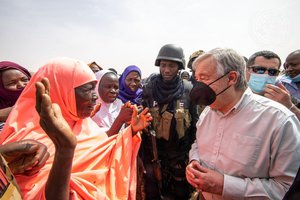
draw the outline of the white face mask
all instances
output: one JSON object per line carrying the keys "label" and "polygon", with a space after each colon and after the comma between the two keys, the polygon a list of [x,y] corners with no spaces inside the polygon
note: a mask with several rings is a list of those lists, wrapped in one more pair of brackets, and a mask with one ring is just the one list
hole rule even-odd
{"label": "white face mask", "polygon": [[275,85],[276,80],[276,76],[270,76],[267,74],[260,74],[252,73],[250,74],[250,78],[248,84],[248,85],[251,89],[253,92],[258,93],[262,93],[264,88],[266,84],[271,84]]}

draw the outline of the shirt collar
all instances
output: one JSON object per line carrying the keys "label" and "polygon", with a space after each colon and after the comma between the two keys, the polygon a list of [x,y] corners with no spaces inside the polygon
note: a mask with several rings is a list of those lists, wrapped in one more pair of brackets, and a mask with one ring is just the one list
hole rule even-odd
{"label": "shirt collar", "polygon": [[230,114],[231,113],[235,113],[242,109],[250,100],[250,96],[254,94],[253,93],[249,87],[248,87],[244,92],[241,98],[240,99],[228,112],[224,114],[221,112],[220,111],[216,111],[218,115],[219,115],[223,117],[224,117]]}
{"label": "shirt collar", "polygon": [[291,84],[292,82],[292,80],[286,75],[284,75],[279,78],[277,79],[280,80],[282,82],[288,83]]}

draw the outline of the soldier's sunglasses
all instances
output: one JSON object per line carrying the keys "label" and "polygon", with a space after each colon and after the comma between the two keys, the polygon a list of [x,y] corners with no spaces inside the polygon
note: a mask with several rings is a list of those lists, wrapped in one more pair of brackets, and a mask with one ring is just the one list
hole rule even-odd
{"label": "soldier's sunglasses", "polygon": [[253,72],[259,74],[263,74],[267,71],[268,71],[268,75],[273,76],[277,76],[279,74],[280,70],[276,69],[270,68],[259,66],[252,66],[248,68],[251,68]]}

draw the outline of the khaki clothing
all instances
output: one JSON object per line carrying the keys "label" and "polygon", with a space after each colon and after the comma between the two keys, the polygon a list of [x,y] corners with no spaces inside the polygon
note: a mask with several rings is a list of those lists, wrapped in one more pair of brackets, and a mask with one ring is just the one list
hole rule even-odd
{"label": "khaki clothing", "polygon": [[19,188],[12,173],[11,172],[6,162],[2,156],[0,154],[0,199],[3,200],[21,200],[21,194],[19,190]]}

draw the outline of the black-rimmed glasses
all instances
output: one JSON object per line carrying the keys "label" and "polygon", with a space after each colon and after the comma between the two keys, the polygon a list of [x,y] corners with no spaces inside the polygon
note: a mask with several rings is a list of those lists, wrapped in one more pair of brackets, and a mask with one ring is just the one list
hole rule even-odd
{"label": "black-rimmed glasses", "polygon": [[259,74],[263,74],[267,71],[268,71],[268,75],[273,76],[277,76],[279,74],[280,70],[276,69],[270,68],[259,66],[252,66],[248,68],[251,68],[253,72]]}

